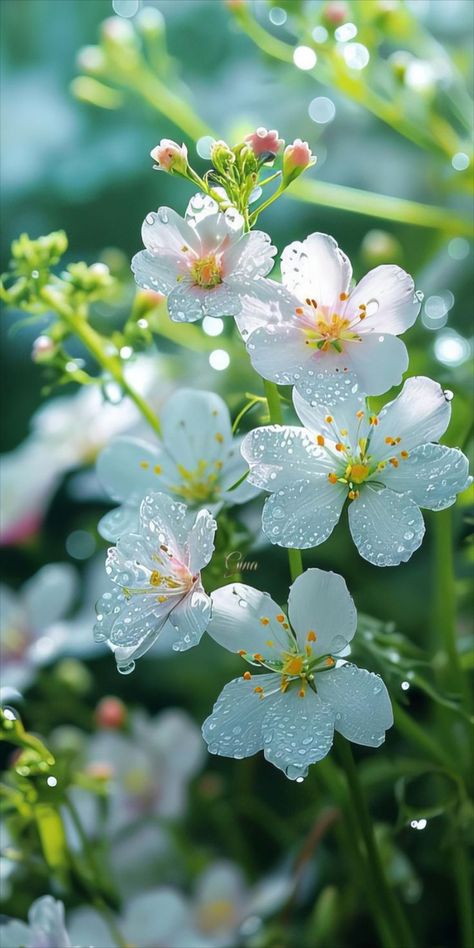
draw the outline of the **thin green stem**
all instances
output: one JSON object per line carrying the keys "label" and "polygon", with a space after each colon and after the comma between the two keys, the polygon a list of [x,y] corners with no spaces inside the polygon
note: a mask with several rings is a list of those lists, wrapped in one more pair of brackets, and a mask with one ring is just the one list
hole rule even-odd
{"label": "thin green stem", "polygon": [[85,317],[73,311],[55,290],[51,287],[45,286],[41,292],[42,298],[63,320],[70,329],[80,340],[101,367],[108,372],[121,388],[135,404],[142,415],[157,435],[161,438],[161,428],[160,421],[139,393],[132,388],[124,376],[122,364],[118,356],[108,354],[105,350],[103,338],[90,326]]}
{"label": "thin green stem", "polygon": [[392,917],[393,932],[397,939],[396,944],[405,948],[414,948],[415,942],[402,909],[395,894],[387,881],[376,841],[372,822],[367,805],[350,745],[347,740],[341,737],[336,743],[341,764],[345,772],[349,790],[356,814],[358,824],[363,838],[371,873],[378,886],[381,900]]}
{"label": "thin green stem", "polygon": [[394,701],[393,706],[395,726],[409,742],[414,744],[422,750],[432,760],[444,768],[449,770],[453,769],[453,762],[443,746],[434,740],[430,735],[427,729],[420,727],[411,715],[406,712],[399,704]]}
{"label": "thin green stem", "polygon": [[474,943],[474,918],[472,896],[472,885],[470,864],[466,851],[465,846],[455,844],[452,861],[456,883],[460,931],[460,935],[461,939],[460,944],[463,948],[471,948]]}

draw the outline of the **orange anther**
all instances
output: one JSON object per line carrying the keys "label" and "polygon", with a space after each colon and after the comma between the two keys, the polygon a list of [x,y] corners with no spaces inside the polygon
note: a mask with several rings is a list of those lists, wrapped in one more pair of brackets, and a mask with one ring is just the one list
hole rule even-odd
{"label": "orange anther", "polygon": [[265,660],[264,659],[263,656],[259,653],[255,653],[253,657],[255,661],[261,662]]}
{"label": "orange anther", "polygon": [[246,650],[239,650],[238,653],[238,655],[242,657],[246,655]]}
{"label": "orange anther", "polygon": [[325,421],[328,423],[332,423],[333,421],[333,417],[331,415],[327,415],[325,418]]}
{"label": "orange anther", "polygon": [[393,457],[389,459],[390,464],[394,467],[397,468],[399,465],[398,459],[394,457]]}
{"label": "orange anther", "polygon": [[281,623],[285,622],[285,618],[284,614],[278,614],[276,617],[277,621]]}
{"label": "orange anther", "polygon": [[263,688],[259,686],[257,686],[254,688],[254,692],[259,694],[263,694]]}
{"label": "orange anther", "polygon": [[364,411],[360,410],[356,412],[356,417],[360,419],[364,417]]}
{"label": "orange anther", "polygon": [[316,440],[318,445],[320,446],[324,446],[325,442],[325,440],[323,436],[321,435],[317,435]]}
{"label": "orange anther", "polygon": [[329,655],[326,659],[325,664],[329,667],[331,667],[335,665],[335,659],[330,656]]}
{"label": "orange anther", "polygon": [[328,479],[330,483],[335,484],[337,483],[338,479],[337,475],[335,473],[331,473],[329,474],[328,475]]}
{"label": "orange anther", "polygon": [[348,299],[348,294],[344,292],[340,294],[339,297],[341,301],[344,301]]}
{"label": "orange anther", "polygon": [[263,617],[260,619],[260,623],[265,626],[267,626],[268,625],[270,621],[268,617]]}
{"label": "orange anther", "polygon": [[338,442],[335,445],[336,450],[340,452],[344,451],[345,447],[343,443]]}
{"label": "orange anther", "polygon": [[297,307],[295,311],[296,314],[300,316],[301,314],[302,316],[304,311],[302,307]]}
{"label": "orange anther", "polygon": [[307,640],[309,643],[310,641],[314,642],[317,640],[317,636],[315,631],[313,630],[308,631]]}
{"label": "orange anther", "polygon": [[406,450],[404,450],[400,452],[400,456],[404,459],[408,458],[409,454]]}
{"label": "orange anther", "polygon": [[274,643],[273,640],[267,640],[266,645],[269,647],[273,647]]}
{"label": "orange anther", "polygon": [[252,676],[250,672],[248,671],[246,671],[243,675],[243,679],[246,680],[251,680]]}

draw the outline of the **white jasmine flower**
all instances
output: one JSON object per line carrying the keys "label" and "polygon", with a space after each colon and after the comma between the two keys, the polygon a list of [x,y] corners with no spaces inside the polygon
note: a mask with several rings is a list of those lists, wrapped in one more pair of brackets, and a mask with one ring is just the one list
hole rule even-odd
{"label": "white jasmine flower", "polygon": [[46,565],[24,584],[18,593],[6,587],[1,588],[2,605],[0,627],[0,635],[2,658],[2,690],[13,689],[22,691],[29,685],[33,678],[36,667],[51,660],[62,650],[63,638],[56,624],[72,606],[78,588],[77,573],[71,565],[58,563]]}
{"label": "white jasmine flower", "polygon": [[292,779],[305,778],[309,765],[323,758],[331,748],[335,729],[350,741],[377,748],[384,740],[385,732],[393,723],[390,699],[385,685],[377,675],[340,661],[355,633],[357,618],[353,601],[341,576],[311,568],[295,580],[290,590],[287,616],[269,595],[242,584],[232,584],[212,592],[213,612],[208,632],[220,645],[239,654],[252,666],[266,671],[255,676],[249,671],[225,686],[203,728],[203,734],[211,753],[240,759],[264,750],[265,758]]}
{"label": "white jasmine flower", "polygon": [[215,522],[207,510],[200,510],[194,517],[184,504],[176,503],[162,492],[146,495],[141,504],[137,532],[121,535],[116,547],[109,548],[105,570],[115,586],[113,592],[106,592],[96,604],[97,622],[94,628],[96,641],[106,641],[114,653],[119,671],[126,674],[134,670],[135,660],[149,650],[166,626],[174,631],[173,649],[179,651],[188,649],[198,644],[209,620],[210,612],[210,599],[205,592],[201,583],[200,570],[209,563],[214,547]]}
{"label": "white jasmine flower", "polygon": [[100,522],[99,531],[106,539],[114,541],[123,531],[135,530],[138,520],[139,503],[147,491],[158,489],[196,509],[204,505],[215,514],[223,504],[243,503],[255,495],[255,487],[245,482],[232,491],[227,490],[245,473],[245,466],[240,453],[241,438],[234,440],[228,408],[219,396],[211,392],[183,389],[172,395],[163,408],[161,415],[163,440],[153,442],[127,437],[116,438],[107,446],[98,459],[97,472],[101,483],[113,499],[122,502],[122,506],[105,515]]}
{"label": "white jasmine flower", "polygon": [[349,260],[331,236],[314,232],[302,242],[295,241],[283,250],[281,261],[283,287],[273,282],[272,286],[277,315],[262,314],[259,327],[255,328],[255,310],[251,300],[246,300],[237,324],[243,333],[253,366],[265,378],[280,384],[294,384],[303,396],[309,398],[318,397],[328,376],[347,373],[363,392],[374,395],[381,394],[400,382],[408,366],[408,355],[404,343],[396,337],[415,322],[421,303],[415,292],[413,279],[397,266],[382,265],[372,270],[350,291],[352,268]]}
{"label": "white jasmine flower", "polygon": [[262,427],[251,432],[243,439],[242,452],[250,467],[249,481],[273,494],[265,503],[262,522],[263,531],[273,543],[287,547],[306,548],[317,546],[328,538],[340,517],[345,500],[349,497],[349,526],[360,555],[376,566],[393,566],[408,560],[421,543],[425,529],[420,507],[437,510],[450,506],[470,482],[467,459],[460,450],[436,443],[448,426],[451,410],[449,401],[439,384],[426,377],[414,377],[406,381],[400,394],[377,415],[368,408],[365,398],[349,391],[346,397],[344,384],[327,387],[326,403],[308,403],[295,391],[293,397],[296,411],[304,427],[280,426]]}
{"label": "white jasmine flower", "polygon": [[64,916],[64,906],[62,902],[56,900],[51,896],[47,895],[33,902],[28,912],[28,923],[17,920],[12,920],[0,925],[0,939],[2,948],[72,948],[72,944],[65,927]]}
{"label": "white jasmine flower", "polygon": [[205,315],[214,316],[235,315],[241,311],[241,295],[251,290],[258,296],[258,280],[270,272],[276,250],[271,244],[269,236],[261,231],[243,232],[243,219],[232,206],[222,213],[215,200],[197,193],[190,201],[183,220],[172,208],[162,207],[155,213],[148,214],[142,226],[142,237],[146,250],[137,253],[132,260],[132,269],[138,286],[164,293],[168,298],[168,309],[171,319],[178,322],[192,322]]}

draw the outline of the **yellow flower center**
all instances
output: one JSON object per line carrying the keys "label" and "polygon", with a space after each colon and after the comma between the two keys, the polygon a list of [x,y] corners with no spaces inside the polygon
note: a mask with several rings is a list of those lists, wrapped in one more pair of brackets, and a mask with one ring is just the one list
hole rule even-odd
{"label": "yellow flower center", "polygon": [[200,460],[196,468],[191,471],[181,465],[176,466],[182,478],[182,483],[172,487],[173,492],[178,496],[183,498],[186,502],[191,504],[198,503],[205,501],[215,501],[220,492],[220,488],[217,482],[222,463],[219,461],[214,462],[214,470],[209,470],[209,466],[208,462],[204,460]]}
{"label": "yellow flower center", "polygon": [[296,316],[301,317],[306,336],[306,345],[310,346],[324,352],[331,349],[342,352],[344,342],[360,340],[357,333],[351,330],[351,320],[335,312],[331,313],[325,308],[319,307],[315,300],[306,299],[306,307],[296,307]]}
{"label": "yellow flower center", "polygon": [[370,473],[370,468],[368,464],[360,463],[350,464],[346,471],[346,476],[350,482],[357,484],[363,483],[368,477]]}
{"label": "yellow flower center", "polygon": [[196,260],[191,267],[190,272],[194,284],[203,288],[209,289],[214,287],[222,282],[222,265],[217,259],[215,254],[210,254],[203,258]]}

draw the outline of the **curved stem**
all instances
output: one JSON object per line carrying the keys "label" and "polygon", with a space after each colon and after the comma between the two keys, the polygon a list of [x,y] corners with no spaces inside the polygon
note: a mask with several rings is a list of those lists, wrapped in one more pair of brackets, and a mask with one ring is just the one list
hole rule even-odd
{"label": "curved stem", "polygon": [[161,438],[161,427],[159,419],[138,392],[130,386],[124,375],[121,361],[117,356],[108,354],[105,350],[102,337],[94,330],[83,316],[73,311],[55,290],[51,287],[45,286],[41,292],[41,297],[62,319],[71,330],[80,340],[101,367],[111,375],[121,388],[135,404],[142,415],[157,435]]}

